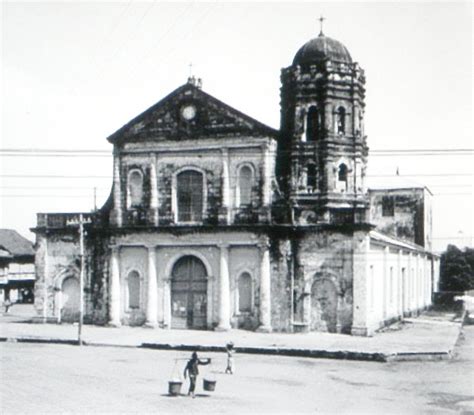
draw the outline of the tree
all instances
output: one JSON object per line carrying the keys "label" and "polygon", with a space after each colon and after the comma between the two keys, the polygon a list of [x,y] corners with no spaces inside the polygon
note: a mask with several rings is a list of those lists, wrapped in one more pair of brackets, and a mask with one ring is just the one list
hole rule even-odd
{"label": "tree", "polygon": [[474,249],[469,248],[465,248],[464,252],[455,246],[453,245],[448,245],[447,250],[441,255],[440,274],[440,285],[442,291],[464,291],[474,289]]}

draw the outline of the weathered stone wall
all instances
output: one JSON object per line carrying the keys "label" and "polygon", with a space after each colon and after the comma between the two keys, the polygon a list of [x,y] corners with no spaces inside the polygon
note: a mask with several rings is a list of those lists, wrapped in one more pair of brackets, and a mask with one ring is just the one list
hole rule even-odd
{"label": "weathered stone wall", "polygon": [[[224,206],[224,189],[228,194],[227,208],[231,210],[230,218],[236,218],[241,213],[238,204],[239,170],[244,165],[249,166],[253,173],[252,202],[250,207],[255,211],[255,222],[258,221],[258,209],[271,202],[263,200],[265,193],[270,193],[274,164],[275,141],[269,138],[239,137],[240,138],[200,139],[197,152],[196,143],[188,140],[163,142],[159,143],[154,142],[128,143],[115,153],[115,158],[119,157],[120,187],[120,200],[124,224],[152,224],[148,212],[152,205],[152,185],[156,183],[159,225],[167,225],[176,223],[177,204],[176,195],[176,175],[183,170],[192,169],[199,171],[204,175],[204,212],[203,223],[213,225],[223,220],[218,216]],[[143,196],[141,206],[130,206],[129,176],[132,171],[139,171],[143,177]],[[153,173],[152,164],[156,173],[156,182],[149,175]]]}
{"label": "weathered stone wall", "polygon": [[[424,197],[424,190],[420,188],[413,188],[411,189],[404,189],[370,190],[370,221],[376,225],[378,230],[384,233],[424,246],[426,242],[425,214]],[[394,209],[393,216],[383,216],[383,203],[384,197],[393,198],[394,204]]]}
{"label": "weathered stone wall", "polygon": [[290,332],[293,330],[292,323],[291,299],[292,301],[291,284],[292,250],[290,241],[285,238],[272,238],[270,246],[271,272],[271,299],[272,315],[271,320],[273,331],[281,331]]}
{"label": "weathered stone wall", "polygon": [[299,318],[308,325],[310,330],[338,332],[347,333],[351,331],[353,299],[352,289],[353,277],[353,237],[351,232],[321,229],[303,232],[299,243],[297,257],[297,277],[295,283],[295,293],[299,311]]}
{"label": "weathered stone wall", "polygon": [[[46,236],[38,232],[36,241],[37,245],[35,258],[35,262],[37,281],[35,285],[35,307],[39,316],[48,320],[55,320],[60,321],[61,310],[62,306],[61,301],[61,290],[63,281],[68,277],[79,278],[79,271],[80,267],[79,256],[79,238],[77,230],[63,230],[51,233]],[[44,311],[46,297],[46,312]]]}

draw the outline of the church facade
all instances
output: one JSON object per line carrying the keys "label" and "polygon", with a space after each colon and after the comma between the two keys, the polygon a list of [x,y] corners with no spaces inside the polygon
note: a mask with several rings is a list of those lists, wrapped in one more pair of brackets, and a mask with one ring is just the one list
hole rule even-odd
{"label": "church facade", "polygon": [[[203,92],[200,80],[192,78],[107,138],[113,146],[113,183],[110,197],[99,211],[90,213],[38,214],[36,253],[36,308],[45,321],[73,321],[79,317],[80,254],[84,259],[84,321],[112,325],[146,325],[153,328],[227,330],[233,328],[263,331],[320,331],[369,335],[385,324],[428,307],[438,280],[439,258],[430,252],[424,236],[414,240],[389,231],[400,228],[397,215],[387,216],[371,206],[371,200],[380,200],[380,192],[371,197],[365,183],[368,154],[367,138],[364,133],[365,72],[352,59],[344,45],[322,34],[303,45],[288,68],[281,70],[281,129],[276,131]],[[85,218],[83,238],[78,235],[77,221]],[[421,219],[409,210],[404,215],[412,215],[413,228]],[[422,226],[422,232],[431,233],[430,226]]]}

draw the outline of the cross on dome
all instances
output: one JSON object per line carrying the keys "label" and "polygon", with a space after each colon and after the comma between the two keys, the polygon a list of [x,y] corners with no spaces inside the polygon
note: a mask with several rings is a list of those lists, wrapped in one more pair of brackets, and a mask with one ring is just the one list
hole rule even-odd
{"label": "cross on dome", "polygon": [[319,19],[318,19],[320,23],[320,31],[319,36],[324,36],[323,29],[323,23],[325,19],[326,21],[326,18],[325,18],[321,15]]}

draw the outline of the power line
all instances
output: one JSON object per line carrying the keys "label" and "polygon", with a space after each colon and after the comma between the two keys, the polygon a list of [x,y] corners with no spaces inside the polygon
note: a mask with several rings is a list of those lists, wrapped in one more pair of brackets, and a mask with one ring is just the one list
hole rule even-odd
{"label": "power line", "polygon": [[[98,179],[112,179],[112,175],[54,175],[26,174],[0,174],[0,177],[9,178],[39,178],[62,178],[81,179],[85,178]],[[379,177],[384,178],[407,177],[469,177],[474,175],[474,173],[427,173],[425,174],[422,173],[418,174],[405,174],[401,175],[391,174],[381,174],[367,175],[364,177],[368,178]],[[268,177],[271,179],[277,179],[283,176],[272,175]],[[230,175],[231,178],[237,178],[238,176],[234,175]],[[417,187],[416,185],[411,187]]]}
{"label": "power line", "polygon": [[[94,155],[111,156],[113,155],[112,151],[92,149],[50,149],[28,148],[21,149],[17,148],[13,148],[9,149],[0,149],[0,155],[5,156],[10,156],[18,154],[23,155],[53,156],[55,157],[60,156],[81,155],[86,156],[94,154]],[[370,150],[369,155],[379,156],[398,155],[432,155],[436,156],[449,155],[474,155],[474,149],[405,149],[401,150],[395,149],[382,149],[380,150]],[[275,151],[271,151],[271,153],[293,153],[293,150],[277,150]],[[243,152],[244,150],[234,151],[233,153]]]}

